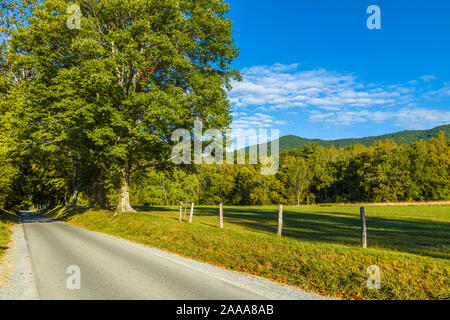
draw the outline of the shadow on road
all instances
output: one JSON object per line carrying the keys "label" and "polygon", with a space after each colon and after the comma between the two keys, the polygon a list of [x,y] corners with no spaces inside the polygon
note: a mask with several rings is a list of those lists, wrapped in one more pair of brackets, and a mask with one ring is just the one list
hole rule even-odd
{"label": "shadow on road", "polygon": [[34,213],[28,212],[26,213],[22,212],[22,223],[26,224],[29,223],[46,223],[55,222],[56,220],[49,217],[43,214],[39,213]]}

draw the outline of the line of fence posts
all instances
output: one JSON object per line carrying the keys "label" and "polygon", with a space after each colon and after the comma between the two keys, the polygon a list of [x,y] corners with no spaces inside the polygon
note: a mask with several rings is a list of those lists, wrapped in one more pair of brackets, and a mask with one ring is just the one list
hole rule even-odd
{"label": "line of fence posts", "polygon": [[[278,227],[278,236],[282,237],[283,221],[283,205],[279,206]],[[220,229],[223,229],[224,227],[223,205],[223,203],[220,203],[219,206],[219,225]],[[187,208],[188,204],[184,204],[183,202],[180,202],[179,219],[180,223],[182,221],[183,215],[183,207]],[[192,223],[194,208],[194,203],[191,203],[190,210],[189,224],[190,223]],[[185,208],[185,212],[186,214],[186,210]]]}
{"label": "line of fence posts", "polygon": [[[367,230],[365,212],[365,208],[361,206],[360,210],[361,224],[361,244],[363,248],[367,248]],[[283,226],[283,205],[279,205],[278,222],[278,231],[277,235],[280,237],[282,236]],[[223,205],[223,203],[219,203],[219,224],[220,230],[224,228]],[[183,204],[183,202],[180,202],[179,221],[182,221],[183,211],[183,206],[186,208],[189,206],[189,204]],[[194,203],[191,203],[190,206],[190,212],[189,223],[192,223],[193,217],[194,207]],[[186,209],[185,210],[185,217],[186,215]]]}
{"label": "line of fence posts", "polygon": [[186,218],[186,214],[187,208],[188,207],[190,206],[190,210],[189,223],[192,223],[194,208],[194,203],[188,204],[186,204],[182,202],[180,202],[179,219],[180,223],[183,219],[183,207],[185,208],[184,213],[184,218]]}

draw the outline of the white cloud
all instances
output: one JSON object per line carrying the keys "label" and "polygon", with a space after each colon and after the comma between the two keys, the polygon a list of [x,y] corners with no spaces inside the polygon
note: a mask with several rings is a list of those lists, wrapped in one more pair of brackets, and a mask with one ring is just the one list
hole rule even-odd
{"label": "white cloud", "polygon": [[437,78],[436,76],[432,75],[424,75],[426,76],[422,76],[418,78],[422,80],[425,82],[429,82],[433,80],[436,80]]}
{"label": "white cloud", "polygon": [[447,82],[443,88],[437,91],[437,95],[441,97],[446,97],[450,96],[450,82]]}
{"label": "white cloud", "polygon": [[235,130],[260,129],[261,128],[274,128],[280,126],[286,125],[285,121],[278,120],[274,117],[270,115],[258,112],[253,115],[249,116],[241,114],[238,118],[233,121],[232,125],[232,129]]}
{"label": "white cloud", "polygon": [[450,123],[450,111],[435,110],[431,110],[420,108],[402,108],[397,111],[371,111],[367,110],[330,112],[312,111],[309,116],[309,120],[313,122],[323,122],[331,125],[340,126],[349,125],[371,121],[376,122],[382,122],[388,120],[394,120],[396,126],[400,126],[409,129],[424,129],[448,123]]}
{"label": "white cloud", "polygon": [[271,66],[257,66],[249,68],[243,70],[244,76],[243,82],[234,82],[230,95],[233,106],[239,108],[254,106],[265,106],[272,110],[300,107],[304,108],[355,107],[392,106],[409,101],[411,90],[400,90],[396,87],[381,87],[367,86],[358,82],[353,75],[327,71],[323,69],[300,71],[297,64],[284,66],[279,64]]}
{"label": "white cloud", "polygon": [[[411,129],[425,128],[450,122],[450,112],[423,108],[419,102],[427,100],[435,102],[450,97],[450,82],[444,83],[443,87],[431,89],[429,82],[438,79],[433,75],[425,75],[409,82],[398,84],[366,84],[360,81],[352,74],[347,74],[330,71],[324,69],[308,70],[299,70],[299,64],[284,65],[276,64],[271,66],[255,66],[242,70],[244,74],[243,82],[233,82],[233,89],[230,93],[231,103],[235,110],[239,110],[239,118],[236,114],[232,127],[244,129],[251,128],[270,128],[276,126],[286,125],[286,121],[279,121],[273,116],[266,113],[274,114],[278,118],[277,113],[282,112],[287,115],[297,112],[305,113],[308,120],[312,122],[320,122],[336,126],[343,126],[358,123],[371,122],[380,123],[390,120],[396,125]],[[242,114],[244,110],[249,114]],[[440,109],[446,106],[441,104]]]}
{"label": "white cloud", "polygon": [[397,112],[396,117],[397,121],[397,125],[410,129],[425,129],[445,124],[450,123],[450,111],[445,111],[422,109],[424,108],[413,109],[403,108]]}

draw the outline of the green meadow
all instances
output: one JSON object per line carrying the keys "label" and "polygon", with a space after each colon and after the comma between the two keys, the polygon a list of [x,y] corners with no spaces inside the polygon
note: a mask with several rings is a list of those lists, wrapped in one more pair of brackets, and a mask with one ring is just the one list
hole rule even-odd
{"label": "green meadow", "polygon": [[18,216],[15,214],[6,211],[0,210],[0,257],[3,255],[8,248],[8,246],[11,240],[11,233],[10,226],[18,222]]}

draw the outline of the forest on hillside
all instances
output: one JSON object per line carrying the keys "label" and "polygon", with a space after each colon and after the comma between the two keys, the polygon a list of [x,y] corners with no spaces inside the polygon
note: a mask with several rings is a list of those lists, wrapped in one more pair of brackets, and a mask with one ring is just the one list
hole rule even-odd
{"label": "forest on hillside", "polygon": [[253,205],[290,204],[290,205],[341,202],[380,202],[446,200],[450,200],[450,141],[446,141],[444,132],[440,132],[437,137],[426,141],[421,140],[408,146],[400,145],[391,140],[379,141],[373,146],[369,147],[355,145],[343,148],[324,148],[313,144],[305,148],[280,153],[280,171],[275,176],[265,176],[260,174],[259,165],[202,165],[191,168],[173,168],[167,171],[147,170],[145,174],[137,176],[133,179],[132,190],[132,202],[136,205],[174,205],[182,201],[203,204]]}
{"label": "forest on hillside", "polygon": [[436,137],[441,130],[445,133],[446,140],[450,140],[450,124],[448,124],[425,130],[406,130],[404,131],[376,136],[357,138],[352,138],[332,140],[308,139],[292,135],[284,136],[279,139],[279,145],[280,151],[288,151],[294,149],[300,149],[313,144],[324,147],[335,147],[337,148],[349,146],[357,144],[363,145],[368,147],[374,145],[377,141],[390,139],[399,144],[407,145],[420,140],[427,140],[433,137]]}

